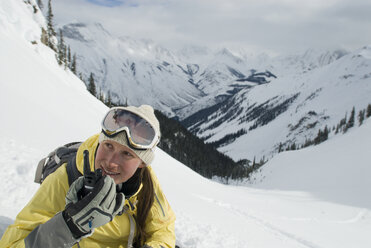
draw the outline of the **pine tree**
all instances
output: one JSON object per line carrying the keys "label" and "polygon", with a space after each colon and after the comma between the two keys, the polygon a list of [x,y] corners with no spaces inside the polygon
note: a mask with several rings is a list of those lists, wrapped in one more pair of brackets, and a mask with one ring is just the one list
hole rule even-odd
{"label": "pine tree", "polygon": [[355,122],[355,108],[354,106],[351,112],[351,115],[348,122],[349,127],[353,127]]}
{"label": "pine tree", "polygon": [[61,65],[65,62],[66,55],[65,52],[65,47],[63,35],[63,32],[60,28],[59,32],[59,36],[58,51],[58,64]]}
{"label": "pine tree", "polygon": [[328,138],[328,137],[330,130],[327,126],[328,125],[326,125],[323,132],[322,138],[322,142],[326,141]]}
{"label": "pine tree", "polygon": [[47,21],[48,34],[49,34],[51,38],[51,36],[55,36],[56,34],[54,27],[54,19],[53,21],[54,15],[52,9],[51,0],[49,0],[48,3]]}
{"label": "pine tree", "polygon": [[355,122],[355,109],[353,106],[353,110],[352,108],[351,114],[344,130],[344,134],[348,129],[353,127]]}
{"label": "pine tree", "polygon": [[100,101],[104,103],[105,102],[104,95],[101,89],[100,88],[99,99]]}
{"label": "pine tree", "polygon": [[316,145],[320,143],[321,141],[322,132],[319,128],[317,135],[314,140],[314,144]]}
{"label": "pine tree", "polygon": [[336,134],[341,131],[344,131],[346,127],[343,127],[346,125],[347,113],[346,113],[344,118],[340,120],[339,124],[337,126],[336,133],[335,131]]}
{"label": "pine tree", "polygon": [[313,144],[313,141],[307,138],[306,139],[304,145],[301,147],[303,148],[307,147]]}
{"label": "pine tree", "polygon": [[67,53],[67,60],[68,66],[71,70],[71,51],[70,46],[68,46]]}
{"label": "pine tree", "polygon": [[328,138],[329,133],[329,129],[326,125],[323,131],[320,128],[317,135],[314,140],[314,144],[316,145],[321,143],[327,140]]}
{"label": "pine tree", "polygon": [[295,142],[290,146],[290,150],[296,150],[296,143]]}
{"label": "pine tree", "polygon": [[107,94],[108,95],[106,101],[106,103],[105,103],[108,107],[112,107],[113,105],[112,104],[112,100],[111,95],[109,90]]}
{"label": "pine tree", "polygon": [[257,165],[256,163],[256,159],[254,155],[254,157],[252,167],[253,170],[255,170]]}
{"label": "pine tree", "polygon": [[74,54],[72,58],[71,66],[71,70],[76,76],[77,71],[76,66],[76,54]]}
{"label": "pine tree", "polygon": [[64,68],[67,69],[68,68],[68,64],[67,51],[67,46],[64,46],[63,51],[63,53],[64,57],[63,55]]}
{"label": "pine tree", "polygon": [[365,110],[360,110],[358,115],[359,125],[360,127],[362,125],[365,118]]}
{"label": "pine tree", "polygon": [[371,104],[368,104],[367,109],[366,118],[370,117],[371,115]]}
{"label": "pine tree", "polygon": [[93,73],[91,73],[89,78],[88,91],[94,96],[96,96],[97,95],[95,82],[94,78]]}
{"label": "pine tree", "polygon": [[84,82],[86,85],[86,83],[83,76],[81,72],[80,71],[79,76],[80,80]]}
{"label": "pine tree", "polygon": [[47,31],[49,44],[48,45],[50,48],[55,49],[54,46],[54,44],[52,42],[52,37],[57,35],[56,34],[54,27],[53,20],[54,16],[52,11],[51,0],[49,0],[48,3],[47,21]]}

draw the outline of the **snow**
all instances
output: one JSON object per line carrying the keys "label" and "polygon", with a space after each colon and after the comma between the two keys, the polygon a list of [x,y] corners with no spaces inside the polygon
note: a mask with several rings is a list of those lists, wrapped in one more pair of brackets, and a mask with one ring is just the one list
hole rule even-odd
{"label": "snow", "polygon": [[[286,74],[266,84],[256,86],[250,89],[243,89],[225,103],[233,111],[227,111],[222,107],[218,109],[205,121],[200,125],[197,135],[206,138],[207,142],[217,141],[224,137],[242,129],[248,132],[233,141],[217,149],[238,161],[239,159],[270,158],[276,154],[280,143],[286,147],[291,144],[302,145],[308,139],[313,139],[317,134],[319,129],[323,130],[326,126],[333,129],[347,113],[349,119],[350,112],[354,106],[357,116],[359,111],[366,108],[370,104],[371,86],[370,68],[371,64],[369,46],[360,49],[342,56],[338,59],[334,59],[336,54],[330,59],[328,54],[321,56],[322,62],[307,64],[314,67],[305,73],[298,73],[297,69],[286,70],[279,69],[280,73],[284,70]],[[273,119],[256,129],[250,129],[260,117],[256,117],[247,121],[246,116],[266,103],[272,108],[278,106],[294,96],[298,96],[288,104],[287,108],[281,112]],[[314,61],[314,55],[308,52],[306,56],[302,57],[299,61],[304,58]],[[218,123],[219,118],[226,120]]]}
{"label": "snow", "polygon": [[[101,90],[107,95],[108,90],[114,102],[119,100],[133,105],[148,104],[172,114],[172,108],[176,109],[185,106],[202,95],[202,92],[189,83],[185,83],[188,79],[186,75],[177,65],[181,65],[185,68],[171,52],[147,40],[134,40],[127,37],[118,37],[111,35],[100,23],[71,23],[62,27],[66,43],[71,46],[72,52],[77,54],[77,64],[78,70],[86,78],[93,72],[98,91]],[[138,87],[131,87],[135,85]]]}
{"label": "snow", "polygon": [[360,52],[359,54],[365,58],[367,59],[371,59],[371,45],[364,47]]}
{"label": "snow", "polygon": [[[240,183],[244,186],[225,185],[203,178],[159,149],[156,150],[156,156],[153,166],[169,201],[177,216],[176,225],[177,244],[183,248],[204,248],[239,247],[270,248],[274,247],[293,248],[347,248],[351,247],[364,248],[371,246],[371,238],[369,234],[371,229],[371,168],[368,156],[371,146],[371,119],[367,119],[362,126],[350,129],[345,135],[339,135],[320,145],[301,150],[281,153],[275,156],[252,177],[253,184]],[[1,115],[0,142],[0,168],[3,173],[3,178],[0,182],[0,231],[13,220],[39,187],[33,180],[35,169],[39,160],[57,146],[70,141],[82,140],[99,131],[99,123],[107,108],[88,93],[83,83],[70,73],[57,65],[53,52],[41,44],[31,45],[30,41],[36,38],[41,24],[24,1],[1,1],[0,6],[0,62],[0,111]],[[20,25],[29,21],[30,25]]]}

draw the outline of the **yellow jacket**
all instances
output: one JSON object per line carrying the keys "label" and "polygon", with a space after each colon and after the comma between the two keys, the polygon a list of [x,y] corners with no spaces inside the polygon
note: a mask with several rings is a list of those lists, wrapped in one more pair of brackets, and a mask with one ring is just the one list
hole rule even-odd
{"label": "yellow jacket", "polygon": [[[65,207],[65,197],[69,188],[66,164],[64,164],[53,173],[48,176],[30,201],[17,216],[15,222],[8,227],[0,242],[0,247],[25,247],[24,240],[33,229],[51,219],[59,212],[63,211]],[[146,220],[146,232],[150,235],[145,244],[154,248],[166,248],[175,247],[175,236],[174,229],[175,215],[171,208],[162,191],[158,180],[150,166],[149,167],[154,184],[155,196],[155,200]],[[128,207],[128,211],[120,216],[116,216],[112,221],[98,228],[96,228],[91,236],[84,238],[79,242],[80,247],[86,247],[90,248],[99,247],[119,247],[126,248],[131,230],[135,230],[135,220],[132,215],[136,215],[136,208],[132,209],[131,205],[136,202],[136,196],[141,188],[124,203]],[[94,170],[94,162],[95,154],[98,144],[98,135],[94,135],[83,143],[78,150],[76,158],[77,169],[83,174],[83,151],[89,149],[91,170]],[[77,244],[72,247],[78,247]]]}

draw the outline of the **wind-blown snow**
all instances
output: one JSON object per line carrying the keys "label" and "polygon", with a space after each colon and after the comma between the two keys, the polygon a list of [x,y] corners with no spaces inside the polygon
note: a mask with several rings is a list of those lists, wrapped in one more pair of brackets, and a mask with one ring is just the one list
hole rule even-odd
{"label": "wind-blown snow", "polygon": [[[254,184],[250,186],[229,186],[205,179],[158,149],[153,167],[177,216],[176,226],[177,244],[183,248],[206,248],[237,247],[270,248],[274,247],[291,248],[347,248],[351,247],[364,248],[371,246],[371,238],[369,234],[371,229],[371,168],[368,156],[371,146],[371,121],[369,118],[361,127],[352,129],[345,135],[340,135],[318,146],[297,151],[280,153],[271,160],[256,174],[252,177]],[[31,41],[38,37],[39,25],[43,25],[33,13],[33,9],[22,1],[1,1],[0,6],[0,62],[0,111],[1,115],[0,142],[0,167],[3,176],[0,182],[0,231],[11,222],[32,196],[39,186],[33,182],[34,172],[38,161],[55,147],[70,141],[82,140],[99,131],[99,123],[107,108],[88,93],[83,84],[73,75],[57,65],[53,52],[39,43],[32,46]]]}

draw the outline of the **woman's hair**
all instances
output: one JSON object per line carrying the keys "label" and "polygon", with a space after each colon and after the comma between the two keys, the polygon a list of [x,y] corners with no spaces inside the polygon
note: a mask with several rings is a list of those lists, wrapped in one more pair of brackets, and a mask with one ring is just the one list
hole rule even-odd
{"label": "woman's hair", "polygon": [[141,247],[144,243],[147,237],[147,235],[144,230],[145,228],[145,222],[152,206],[154,201],[154,188],[152,179],[151,174],[148,168],[145,167],[141,169],[140,178],[141,183],[142,181],[142,188],[139,193],[138,196],[136,223],[137,223],[138,234],[136,238],[136,243]]}

